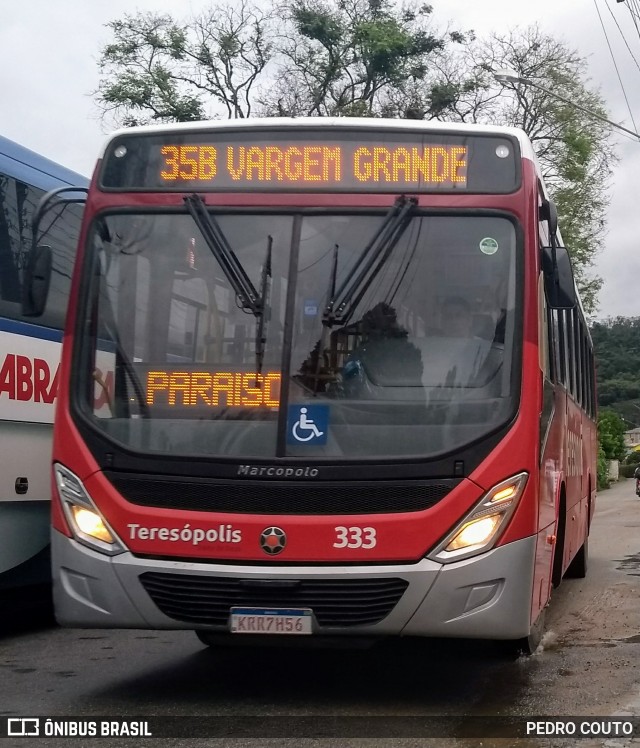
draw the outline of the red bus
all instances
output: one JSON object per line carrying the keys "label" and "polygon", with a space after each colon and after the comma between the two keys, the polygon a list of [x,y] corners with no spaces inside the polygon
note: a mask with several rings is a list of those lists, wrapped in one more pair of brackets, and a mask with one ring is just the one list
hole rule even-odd
{"label": "red bus", "polygon": [[566,574],[584,576],[596,484],[595,390],[592,345],[555,215],[527,137],[517,129],[421,122],[349,119],[271,119],[132,128],[114,133],[98,162],[88,195],[64,338],[53,452],[53,555],[55,608],[61,625],[194,630],[206,645],[242,640],[255,644],[273,635],[463,637],[510,640],[535,647],[552,589]]}

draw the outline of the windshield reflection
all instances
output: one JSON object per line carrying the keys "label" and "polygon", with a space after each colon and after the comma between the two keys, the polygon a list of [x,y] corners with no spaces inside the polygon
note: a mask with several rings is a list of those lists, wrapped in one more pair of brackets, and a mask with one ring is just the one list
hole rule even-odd
{"label": "windshield reflection", "polygon": [[440,455],[459,449],[504,424],[515,413],[519,351],[515,228],[511,222],[498,216],[411,216],[412,205],[390,237],[384,238],[389,216],[365,214],[214,214],[215,241],[206,236],[210,221],[187,214],[111,215],[102,218],[94,239],[94,284],[88,303],[78,398],[95,425],[113,439],[137,450],[247,459],[284,456],[346,460]]}

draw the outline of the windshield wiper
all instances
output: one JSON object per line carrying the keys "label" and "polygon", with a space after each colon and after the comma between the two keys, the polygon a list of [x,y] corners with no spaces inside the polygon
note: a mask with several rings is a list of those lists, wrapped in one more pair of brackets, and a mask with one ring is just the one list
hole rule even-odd
{"label": "windshield wiper", "polygon": [[386,215],[380,227],[363,250],[352,268],[336,292],[335,289],[336,259],[334,254],[334,263],[330,280],[330,297],[322,316],[323,326],[330,328],[337,324],[343,325],[347,324],[367,290],[385,263],[410,222],[412,212],[417,204],[417,199],[400,196]]}
{"label": "windshield wiper", "polygon": [[257,316],[263,312],[263,300],[255,288],[222,231],[214,216],[208,212],[206,205],[200,196],[194,194],[184,197],[184,201],[188,210],[214,256],[217,260],[234,291],[242,309],[250,312]]}
{"label": "windshield wiper", "polygon": [[266,330],[269,288],[272,275],[271,262],[273,238],[268,236],[267,253],[261,276],[260,292],[255,288],[215,218],[207,209],[205,202],[195,193],[184,198],[186,206],[212,253],[218,262],[236,295],[240,308],[247,312],[251,312],[258,320],[256,329],[255,348],[257,373],[261,374],[266,342]]}

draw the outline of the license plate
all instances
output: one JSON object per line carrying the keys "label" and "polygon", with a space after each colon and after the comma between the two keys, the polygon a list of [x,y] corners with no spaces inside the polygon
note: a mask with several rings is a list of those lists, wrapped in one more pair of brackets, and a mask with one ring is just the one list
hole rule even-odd
{"label": "license plate", "polygon": [[299,635],[312,634],[312,609],[273,609],[232,607],[230,621],[231,632],[239,634],[274,634]]}

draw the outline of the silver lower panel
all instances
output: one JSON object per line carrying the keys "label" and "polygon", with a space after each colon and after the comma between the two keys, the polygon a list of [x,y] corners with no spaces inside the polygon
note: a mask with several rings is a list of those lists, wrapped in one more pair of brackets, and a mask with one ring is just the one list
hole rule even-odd
{"label": "silver lower panel", "polygon": [[[529,635],[536,537],[526,538],[474,558],[444,566],[426,559],[418,563],[374,566],[266,567],[140,559],[129,553],[108,557],[93,551],[53,530],[52,545],[56,618],[62,625],[81,627],[165,629],[188,629],[194,626],[167,617],[156,607],[139,580],[140,575],[148,571],[252,579],[271,578],[292,579],[315,578],[402,578],[408,582],[408,587],[391,613],[375,625],[341,627],[315,627],[318,635],[458,637],[492,639],[516,639]],[[223,627],[210,630],[223,632]]]}

